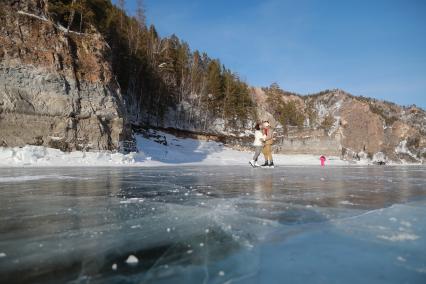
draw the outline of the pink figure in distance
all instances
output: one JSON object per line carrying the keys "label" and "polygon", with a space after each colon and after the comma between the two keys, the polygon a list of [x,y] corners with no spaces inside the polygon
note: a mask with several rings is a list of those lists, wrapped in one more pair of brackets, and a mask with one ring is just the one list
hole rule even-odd
{"label": "pink figure in distance", "polygon": [[326,158],[323,154],[320,158],[321,163],[321,167],[324,167],[325,165]]}

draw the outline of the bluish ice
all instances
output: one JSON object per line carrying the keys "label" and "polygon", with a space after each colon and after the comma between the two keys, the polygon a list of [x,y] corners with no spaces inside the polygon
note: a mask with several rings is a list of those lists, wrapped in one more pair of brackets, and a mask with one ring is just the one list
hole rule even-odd
{"label": "bluish ice", "polygon": [[155,168],[44,168],[0,169],[0,278],[2,283],[426,283],[426,167],[421,167],[281,167],[274,169],[254,169],[242,167],[176,167]]}

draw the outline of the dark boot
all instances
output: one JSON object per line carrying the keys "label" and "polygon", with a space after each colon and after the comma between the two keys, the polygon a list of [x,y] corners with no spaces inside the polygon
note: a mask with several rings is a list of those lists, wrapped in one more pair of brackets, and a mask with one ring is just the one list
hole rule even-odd
{"label": "dark boot", "polygon": [[267,160],[265,160],[265,163],[260,166],[263,167],[268,167],[269,165],[269,161]]}
{"label": "dark boot", "polygon": [[272,160],[269,162],[269,167],[274,168],[274,164]]}

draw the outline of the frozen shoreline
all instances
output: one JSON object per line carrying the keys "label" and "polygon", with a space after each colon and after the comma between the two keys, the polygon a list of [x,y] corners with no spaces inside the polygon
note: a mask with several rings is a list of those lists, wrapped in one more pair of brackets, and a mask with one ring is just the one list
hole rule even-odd
{"label": "frozen shoreline", "polygon": [[[170,166],[230,166],[234,165],[247,166],[253,154],[252,152],[244,152],[235,150],[213,141],[203,141],[187,138],[179,138],[170,134],[159,132],[164,139],[164,145],[139,135],[135,136],[139,152],[126,154],[109,152],[109,151],[88,152],[76,151],[67,153],[59,150],[41,146],[7,147],[0,147],[0,168],[21,167],[147,167]],[[274,154],[274,163],[280,166],[320,166],[319,156],[311,155],[294,155]],[[342,160],[338,157],[329,157],[325,166],[364,166],[369,164],[365,160],[357,163]],[[263,163],[263,156],[259,162]]]}

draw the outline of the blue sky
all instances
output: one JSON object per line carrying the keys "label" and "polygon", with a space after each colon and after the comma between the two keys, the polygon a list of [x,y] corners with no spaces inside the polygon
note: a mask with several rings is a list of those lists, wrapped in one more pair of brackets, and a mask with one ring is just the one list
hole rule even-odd
{"label": "blue sky", "polygon": [[[355,1],[321,0],[168,0],[144,0],[148,25],[153,23],[162,36],[176,35],[190,44],[191,48],[207,52],[211,57],[218,58],[227,66],[253,86],[267,86],[276,81],[283,89],[304,94],[317,92],[324,89],[341,88],[355,95],[361,95],[384,99],[405,105],[414,104],[426,108],[426,1],[418,0],[359,0]],[[134,9],[134,0],[127,0],[127,9],[131,14]]]}

